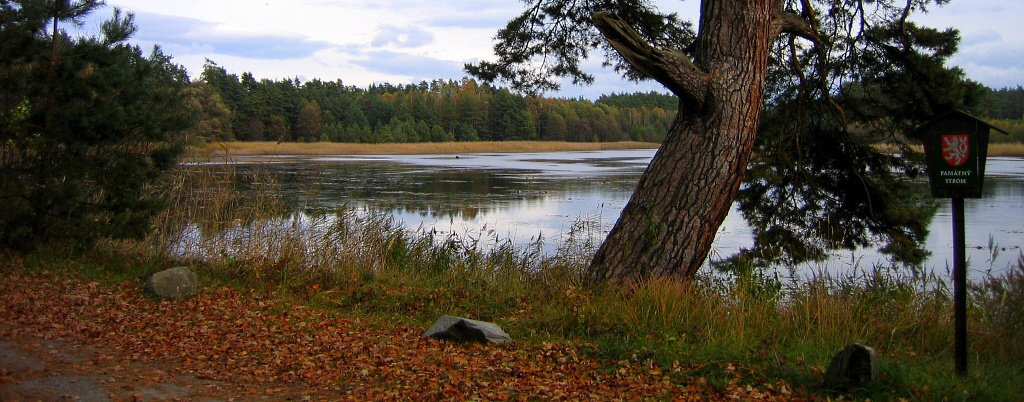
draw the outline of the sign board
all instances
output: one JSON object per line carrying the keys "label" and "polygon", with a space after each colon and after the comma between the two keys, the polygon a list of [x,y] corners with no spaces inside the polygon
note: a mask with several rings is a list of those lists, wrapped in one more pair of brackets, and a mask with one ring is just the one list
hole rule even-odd
{"label": "sign board", "polygon": [[960,110],[953,110],[923,125],[914,131],[914,135],[923,141],[926,163],[932,195],[937,198],[981,198],[982,192],[990,129],[1001,130]]}
{"label": "sign board", "polygon": [[984,157],[980,155],[979,144],[981,140],[976,132],[951,132],[934,135],[927,139],[932,144],[926,145],[926,156],[933,196],[947,198],[957,198],[956,194],[963,194],[962,198],[973,198],[980,197],[983,182],[984,168]]}
{"label": "sign board", "polygon": [[935,198],[952,198],[953,238],[954,335],[954,355],[957,375],[967,375],[967,321],[966,298],[966,272],[964,216],[964,198],[981,198],[985,169],[989,133],[991,128],[1006,133],[960,110],[953,110],[915,129],[910,135],[922,139],[931,191]]}

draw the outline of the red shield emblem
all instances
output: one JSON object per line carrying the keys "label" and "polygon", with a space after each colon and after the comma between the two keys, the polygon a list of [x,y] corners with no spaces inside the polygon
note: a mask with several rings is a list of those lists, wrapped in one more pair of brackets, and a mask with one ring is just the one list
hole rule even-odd
{"label": "red shield emblem", "polygon": [[951,166],[956,167],[962,166],[967,161],[969,154],[969,135],[965,134],[945,134],[941,136],[942,144],[942,155],[945,161]]}

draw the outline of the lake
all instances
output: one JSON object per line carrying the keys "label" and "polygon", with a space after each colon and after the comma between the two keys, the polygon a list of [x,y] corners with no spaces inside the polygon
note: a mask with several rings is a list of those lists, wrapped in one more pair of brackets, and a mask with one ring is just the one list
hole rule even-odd
{"label": "lake", "polygon": [[[261,169],[276,176],[287,195],[289,204],[304,209],[331,209],[346,204],[363,210],[371,208],[389,212],[411,229],[434,230],[487,240],[506,239],[523,246],[542,236],[546,249],[553,248],[578,220],[587,220],[600,227],[601,237],[610,230],[655,151],[655,149],[547,153],[498,153],[455,155],[435,155],[234,157],[233,161],[239,169]],[[1001,272],[1016,262],[1024,242],[1024,158],[988,158],[983,198],[965,200],[967,255],[973,280]],[[933,253],[924,266],[942,275],[952,266],[952,226],[949,200],[939,200],[939,209],[931,225],[926,247]],[[711,256],[726,257],[752,244],[750,230],[739,213],[729,215],[719,231]],[[828,262],[815,264],[815,268],[838,270],[884,263],[884,258],[873,250],[837,253]],[[999,251],[994,258],[989,246],[991,241]]]}

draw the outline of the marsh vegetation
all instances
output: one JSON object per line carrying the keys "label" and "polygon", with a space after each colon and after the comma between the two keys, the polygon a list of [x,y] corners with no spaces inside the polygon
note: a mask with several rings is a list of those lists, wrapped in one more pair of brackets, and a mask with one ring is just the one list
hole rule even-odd
{"label": "marsh vegetation", "polygon": [[[1012,400],[1022,394],[1024,305],[1024,256],[1007,271],[971,283],[969,315],[971,372],[966,378],[955,377],[952,365],[953,332],[951,290],[942,276],[868,266],[842,273],[822,272],[803,281],[785,281],[767,272],[754,270],[738,275],[700,275],[693,280],[652,279],[624,287],[583,288],[582,277],[601,235],[582,219],[561,239],[554,254],[540,252],[540,245],[497,241],[497,247],[482,247],[480,239],[428,230],[411,231],[386,213],[340,207],[294,220],[294,211],[282,201],[279,182],[260,172],[237,173],[196,164],[179,168],[165,186],[175,203],[155,222],[156,229],[147,240],[105,243],[107,258],[137,262],[103,265],[133,272],[187,262],[197,268],[206,283],[275,290],[275,294],[333,314],[424,326],[443,313],[498,322],[519,341],[583,344],[594,357],[604,360],[647,359],[667,369],[680,362],[703,364],[696,374],[724,388],[744,373],[742,381],[755,385],[784,380],[806,395],[830,395],[819,383],[830,356],[851,341],[875,346],[882,354],[881,380],[865,389],[851,390],[855,398],[967,399]],[[185,248],[192,259],[180,260]],[[181,237],[197,230],[205,235]]]}

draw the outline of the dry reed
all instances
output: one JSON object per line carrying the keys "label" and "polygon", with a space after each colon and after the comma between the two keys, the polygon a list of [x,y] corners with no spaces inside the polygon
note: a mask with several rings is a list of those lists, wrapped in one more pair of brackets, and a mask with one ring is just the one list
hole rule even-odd
{"label": "dry reed", "polygon": [[[992,157],[1024,157],[1024,143],[989,143],[987,156]],[[887,144],[881,144],[876,147],[883,151],[894,153],[900,152],[900,150],[895,146]],[[916,145],[911,147],[914,151],[919,153],[923,152],[923,147],[920,145]]]}
{"label": "dry reed", "polygon": [[[656,149],[660,144],[640,142],[585,143],[534,141],[512,141],[504,142],[492,141],[490,142],[466,142],[382,144],[320,143],[234,142],[219,142],[191,148],[190,152],[194,158],[203,158],[214,157],[220,159],[236,156],[327,155],[391,155],[414,154],[459,154],[505,152],[513,153],[528,152],[584,151],[630,149]],[[990,143],[988,151],[988,156],[1017,157],[1024,157],[1024,143]],[[896,152],[896,148],[879,144],[880,149]],[[918,153],[922,151],[921,146],[914,146]]]}
{"label": "dry reed", "polygon": [[988,156],[1015,157],[1019,157],[1024,158],[1024,143],[997,143],[989,145]]}
{"label": "dry reed", "polygon": [[585,143],[542,141],[489,141],[483,142],[404,143],[368,144],[336,143],[332,142],[312,143],[238,142],[219,142],[193,148],[192,153],[196,155],[217,157],[249,155],[388,155],[413,154],[457,154],[503,152],[537,152],[582,151],[622,149],[646,149],[657,148],[658,144],[637,142]]}

